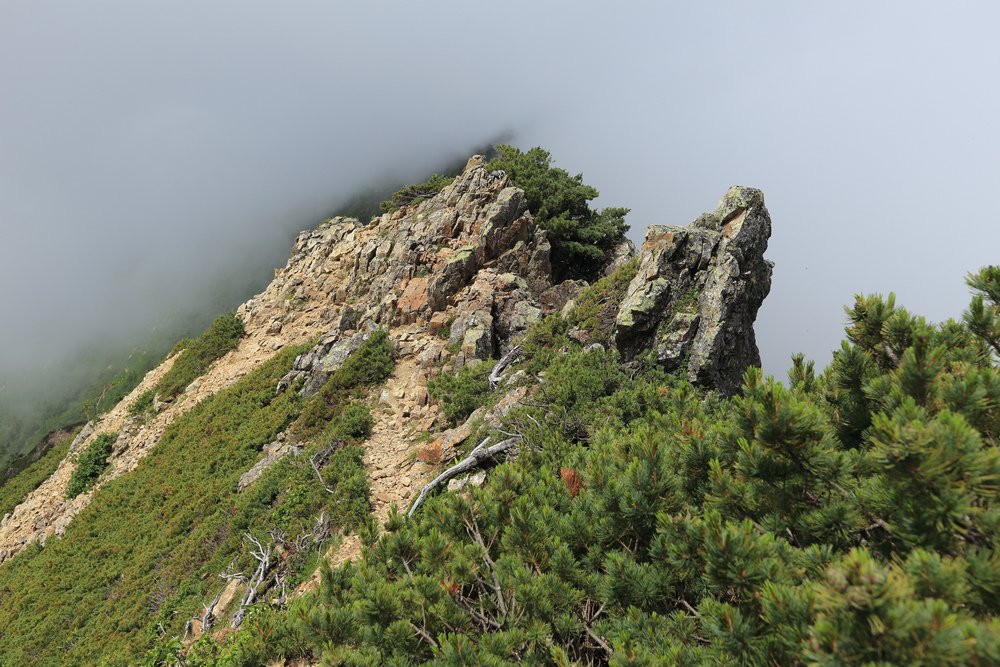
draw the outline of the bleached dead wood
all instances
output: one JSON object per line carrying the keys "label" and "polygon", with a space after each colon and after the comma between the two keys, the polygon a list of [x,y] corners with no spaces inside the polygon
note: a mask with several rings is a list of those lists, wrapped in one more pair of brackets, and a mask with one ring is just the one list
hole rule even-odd
{"label": "bleached dead wood", "polygon": [[327,485],[322,475],[320,468],[325,465],[330,455],[343,447],[346,443],[342,440],[337,440],[325,449],[313,455],[310,459],[310,463],[322,487],[330,494],[334,494],[335,490]]}
{"label": "bleached dead wood", "polygon": [[258,564],[253,576],[248,578],[243,572],[226,572],[219,575],[225,579],[236,579],[248,587],[231,622],[231,627],[238,628],[244,618],[247,608],[253,604],[260,588],[269,577],[272,565],[271,558],[274,543],[282,541],[281,536],[272,532],[271,539],[266,546],[249,532],[244,535],[244,540],[251,545],[250,552]]}
{"label": "bleached dead wood", "polygon": [[504,378],[504,373],[511,364],[520,357],[521,351],[520,345],[516,345],[508,352],[504,355],[494,367],[488,377],[489,384],[491,389],[495,389]]}
{"label": "bleached dead wood", "polygon": [[430,493],[440,485],[465,472],[470,471],[508,450],[521,440],[520,436],[514,436],[489,447],[490,437],[486,438],[470,452],[468,456],[458,463],[440,474],[423,488],[406,515],[411,518]]}

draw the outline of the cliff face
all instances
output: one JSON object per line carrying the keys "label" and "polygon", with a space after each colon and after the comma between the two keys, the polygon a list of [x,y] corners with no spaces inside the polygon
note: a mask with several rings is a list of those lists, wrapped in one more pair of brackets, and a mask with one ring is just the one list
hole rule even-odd
{"label": "cliff face", "polygon": [[[413,458],[421,432],[440,432],[443,419],[427,394],[427,382],[435,373],[452,371],[473,360],[497,358],[511,351],[521,334],[546,315],[560,311],[584,286],[576,281],[553,285],[548,240],[526,207],[525,196],[503,172],[487,172],[480,157],[472,157],[464,172],[434,197],[363,224],[353,219],[336,218],[298,236],[290,260],[265,291],[237,309],[248,335],[178,397],[144,421],[128,416],[128,406],[139,394],[154,386],[174,361],[168,358],[126,399],[80,435],[60,469],[0,522],[0,561],[14,555],[30,544],[61,533],[106,481],[137,467],[171,422],[206,397],[235,382],[285,346],[316,340],[311,350],[300,356],[280,387],[300,381],[303,393],[313,393],[364,339],[378,328],[388,331],[397,356],[396,369],[383,390],[371,399],[379,406],[365,458],[375,516],[384,520],[391,502],[406,506],[436,466]],[[735,392],[746,365],[760,363],[751,324],[769,288],[771,265],[763,259],[771,224],[760,191],[733,187],[715,210],[686,227],[652,226],[637,258],[638,270],[617,313],[614,341],[626,357],[651,349],[667,368],[682,368],[693,382],[728,393]],[[119,432],[108,471],[96,488],[69,501],[64,499],[75,456],[100,432]],[[631,244],[623,243],[615,254],[613,268],[633,259]],[[278,441],[265,452],[269,460],[294,450]],[[442,438],[452,444],[469,433],[460,429]],[[523,388],[499,404],[509,406],[523,396]]]}

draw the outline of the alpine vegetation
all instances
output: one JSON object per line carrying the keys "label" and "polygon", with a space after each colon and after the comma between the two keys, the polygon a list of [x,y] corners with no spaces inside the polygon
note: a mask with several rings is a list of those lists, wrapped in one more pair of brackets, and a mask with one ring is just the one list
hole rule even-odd
{"label": "alpine vegetation", "polygon": [[897,305],[894,295],[863,295],[847,308],[845,339],[825,370],[798,354],[785,381],[762,374],[753,324],[771,286],[772,264],[765,256],[773,225],[761,191],[737,185],[690,225],[652,225],[638,251],[625,237],[627,208],[590,208],[598,190],[554,164],[547,151],[499,146],[491,159],[475,155],[455,177],[436,176],[396,192],[370,221],[337,216],[298,236],[289,260],[267,288],[169,356],[112,408],[0,486],[0,661],[4,664],[200,665],[1000,665],[1000,448],[1000,267],[987,267],[967,276],[972,298],[961,321],[931,322]]}

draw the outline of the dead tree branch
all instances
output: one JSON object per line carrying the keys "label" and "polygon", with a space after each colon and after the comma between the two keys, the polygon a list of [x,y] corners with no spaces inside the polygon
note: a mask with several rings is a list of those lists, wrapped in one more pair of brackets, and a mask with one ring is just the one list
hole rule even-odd
{"label": "dead tree branch", "polygon": [[244,537],[251,545],[251,555],[258,562],[258,566],[252,578],[248,580],[244,579],[247,589],[233,618],[231,625],[234,629],[239,627],[245,615],[246,609],[252,605],[260,588],[267,578],[271,568],[271,556],[273,544],[276,536],[272,533],[272,540],[265,546],[248,531]]}
{"label": "dead tree branch", "polygon": [[900,364],[900,360],[898,356],[891,347],[888,342],[883,342],[883,350],[885,354],[893,365],[894,367],[898,367]]}
{"label": "dead tree branch", "polygon": [[210,630],[214,616],[215,608],[218,604],[221,598],[223,591],[220,591],[211,602],[204,606],[202,618],[202,625],[201,632],[206,633]]}
{"label": "dead tree branch", "polygon": [[585,629],[589,637],[605,651],[609,660],[613,654],[613,650],[604,638],[599,635],[588,625],[584,624]]}
{"label": "dead tree branch", "polygon": [[521,351],[520,345],[515,345],[512,349],[505,354],[494,367],[488,377],[489,384],[491,389],[495,389],[504,378],[504,373],[511,364],[520,357]]}
{"label": "dead tree branch", "polygon": [[[236,629],[242,622],[249,607],[268,590],[277,591],[277,597],[271,603],[281,607],[287,602],[288,557],[305,551],[324,542],[330,535],[330,526],[323,511],[321,510],[312,529],[300,535],[292,542],[281,530],[271,529],[267,543],[248,532],[244,534],[244,542],[250,546],[250,554],[258,565],[249,577],[244,571],[234,571],[236,558],[218,576],[227,581],[235,580],[246,587],[246,592],[242,595],[238,608],[231,621],[231,626]],[[190,620],[185,629],[185,641],[190,631],[191,621],[200,620],[202,624],[202,632],[208,632],[216,618],[216,610],[224,591],[220,591],[204,608],[202,614]],[[281,559],[275,559],[274,554],[285,551]],[[329,451],[320,455],[328,456]]]}
{"label": "dead tree branch", "polygon": [[467,457],[454,466],[446,470],[423,488],[406,515],[411,518],[429,494],[440,485],[461,474],[476,468],[497,455],[506,451],[520,441],[521,437],[512,437],[492,446],[487,446],[491,438],[487,437],[476,447],[470,453]]}
{"label": "dead tree branch", "polygon": [[310,463],[322,487],[330,494],[334,494],[336,491],[327,485],[320,471],[320,467],[325,464],[332,453],[344,446],[345,442],[341,440],[337,440],[328,447],[310,457]]}
{"label": "dead tree branch", "polygon": [[325,511],[321,511],[317,518],[316,523],[310,531],[302,534],[296,538],[292,546],[294,553],[299,553],[308,548],[310,541],[314,544],[319,544],[326,540],[329,536],[330,528],[325,519]]}
{"label": "dead tree branch", "polygon": [[470,520],[466,519],[464,522],[467,532],[483,550],[483,554],[484,562],[488,569],[492,579],[492,586],[497,602],[497,606],[505,620],[509,614],[508,607],[505,600],[499,578],[496,572],[495,565],[490,556],[489,547],[486,545],[474,516]]}
{"label": "dead tree branch", "polygon": [[426,642],[433,647],[437,648],[437,642],[424,630],[418,627],[411,621],[410,623],[411,627],[415,633],[419,636]]}

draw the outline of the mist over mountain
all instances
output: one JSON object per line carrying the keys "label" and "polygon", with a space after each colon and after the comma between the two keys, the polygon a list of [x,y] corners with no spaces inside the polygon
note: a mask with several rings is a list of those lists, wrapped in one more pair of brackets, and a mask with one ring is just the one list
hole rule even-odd
{"label": "mist over mountain", "polygon": [[440,164],[506,131],[523,147],[543,143],[568,170],[601,185],[601,204],[630,206],[631,239],[640,241],[648,224],[684,224],[727,185],[749,182],[766,190],[789,231],[772,242],[777,281],[757,324],[764,368],[781,374],[796,350],[823,363],[837,344],[840,310],[857,292],[898,290],[901,300],[938,320],[953,316],[966,291],[961,276],[988,261],[999,237],[991,206],[998,167],[1000,100],[987,82],[1000,65],[989,28],[1000,18],[995,4],[876,6],[847,2],[820,8],[781,2],[762,9],[729,2],[700,7],[516,2],[485,8],[456,2],[427,7],[401,3],[290,2],[222,2],[149,6],[112,0],[93,3],[7,3],[0,11],[0,263],[0,404],[30,403],[65,389],[88,348],[134,349],[158,330],[166,340],[194,331],[265,284],[273,267],[283,264],[294,233],[317,224],[354,193],[381,183],[420,180]]}

